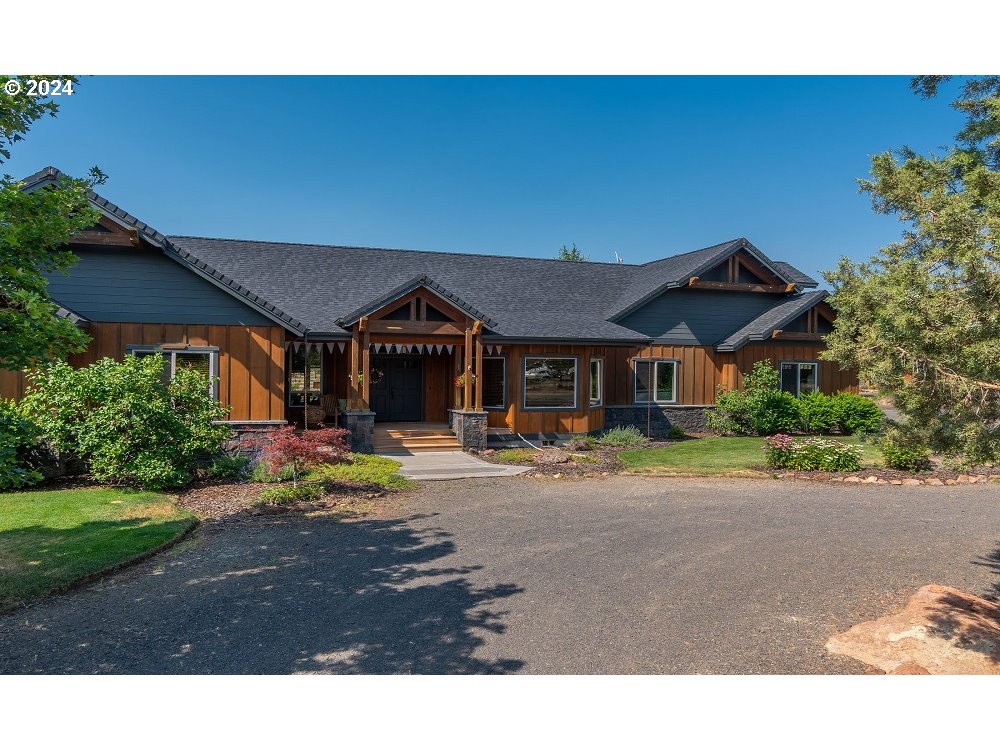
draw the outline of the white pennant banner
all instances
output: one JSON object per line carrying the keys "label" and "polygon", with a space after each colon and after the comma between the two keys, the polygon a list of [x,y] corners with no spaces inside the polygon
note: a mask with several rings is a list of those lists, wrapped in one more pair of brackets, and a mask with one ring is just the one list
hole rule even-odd
{"label": "white pennant banner", "polygon": [[343,353],[345,350],[346,344],[347,343],[342,341],[337,343],[340,352]]}
{"label": "white pennant banner", "polygon": [[453,345],[445,345],[445,348],[448,354],[451,354],[453,350]]}
{"label": "white pennant banner", "polygon": [[502,346],[500,344],[495,347],[497,355],[498,354],[501,352],[502,348]]}

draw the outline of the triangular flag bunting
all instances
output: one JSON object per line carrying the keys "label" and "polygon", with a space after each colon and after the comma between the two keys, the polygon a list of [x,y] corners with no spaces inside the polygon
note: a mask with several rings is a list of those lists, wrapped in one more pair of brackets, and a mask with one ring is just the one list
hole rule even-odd
{"label": "triangular flag bunting", "polygon": [[502,345],[498,345],[494,348],[496,349],[496,353],[500,353],[502,349]]}
{"label": "triangular flag bunting", "polygon": [[345,350],[346,344],[347,343],[342,341],[337,343],[340,352],[343,353]]}

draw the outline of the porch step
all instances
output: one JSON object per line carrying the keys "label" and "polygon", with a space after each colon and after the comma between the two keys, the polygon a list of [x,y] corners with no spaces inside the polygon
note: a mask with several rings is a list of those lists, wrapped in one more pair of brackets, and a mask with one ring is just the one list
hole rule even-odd
{"label": "porch step", "polygon": [[435,425],[425,425],[410,427],[398,425],[376,425],[373,436],[373,447],[376,453],[404,453],[458,451],[461,447],[453,432],[445,426]]}

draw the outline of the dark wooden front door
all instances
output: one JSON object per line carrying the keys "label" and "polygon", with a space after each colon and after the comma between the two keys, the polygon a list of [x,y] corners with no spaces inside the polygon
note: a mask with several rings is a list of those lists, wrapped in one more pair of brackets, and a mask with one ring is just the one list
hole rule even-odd
{"label": "dark wooden front door", "polygon": [[422,361],[421,357],[396,356],[372,357],[372,368],[383,372],[380,382],[372,382],[370,389],[371,405],[374,412],[376,421],[423,421],[423,394]]}

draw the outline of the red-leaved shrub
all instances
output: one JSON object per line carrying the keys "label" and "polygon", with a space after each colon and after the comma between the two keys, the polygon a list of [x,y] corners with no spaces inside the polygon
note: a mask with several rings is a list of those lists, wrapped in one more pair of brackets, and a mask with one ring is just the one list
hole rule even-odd
{"label": "red-leaved shrub", "polygon": [[321,464],[335,464],[347,461],[349,450],[345,440],[349,434],[348,429],[320,428],[303,431],[298,431],[294,426],[286,426],[270,432],[267,437],[257,443],[261,453],[261,459],[266,465],[270,474],[274,476],[287,467],[291,470],[293,482],[296,486],[300,475],[309,469]]}

